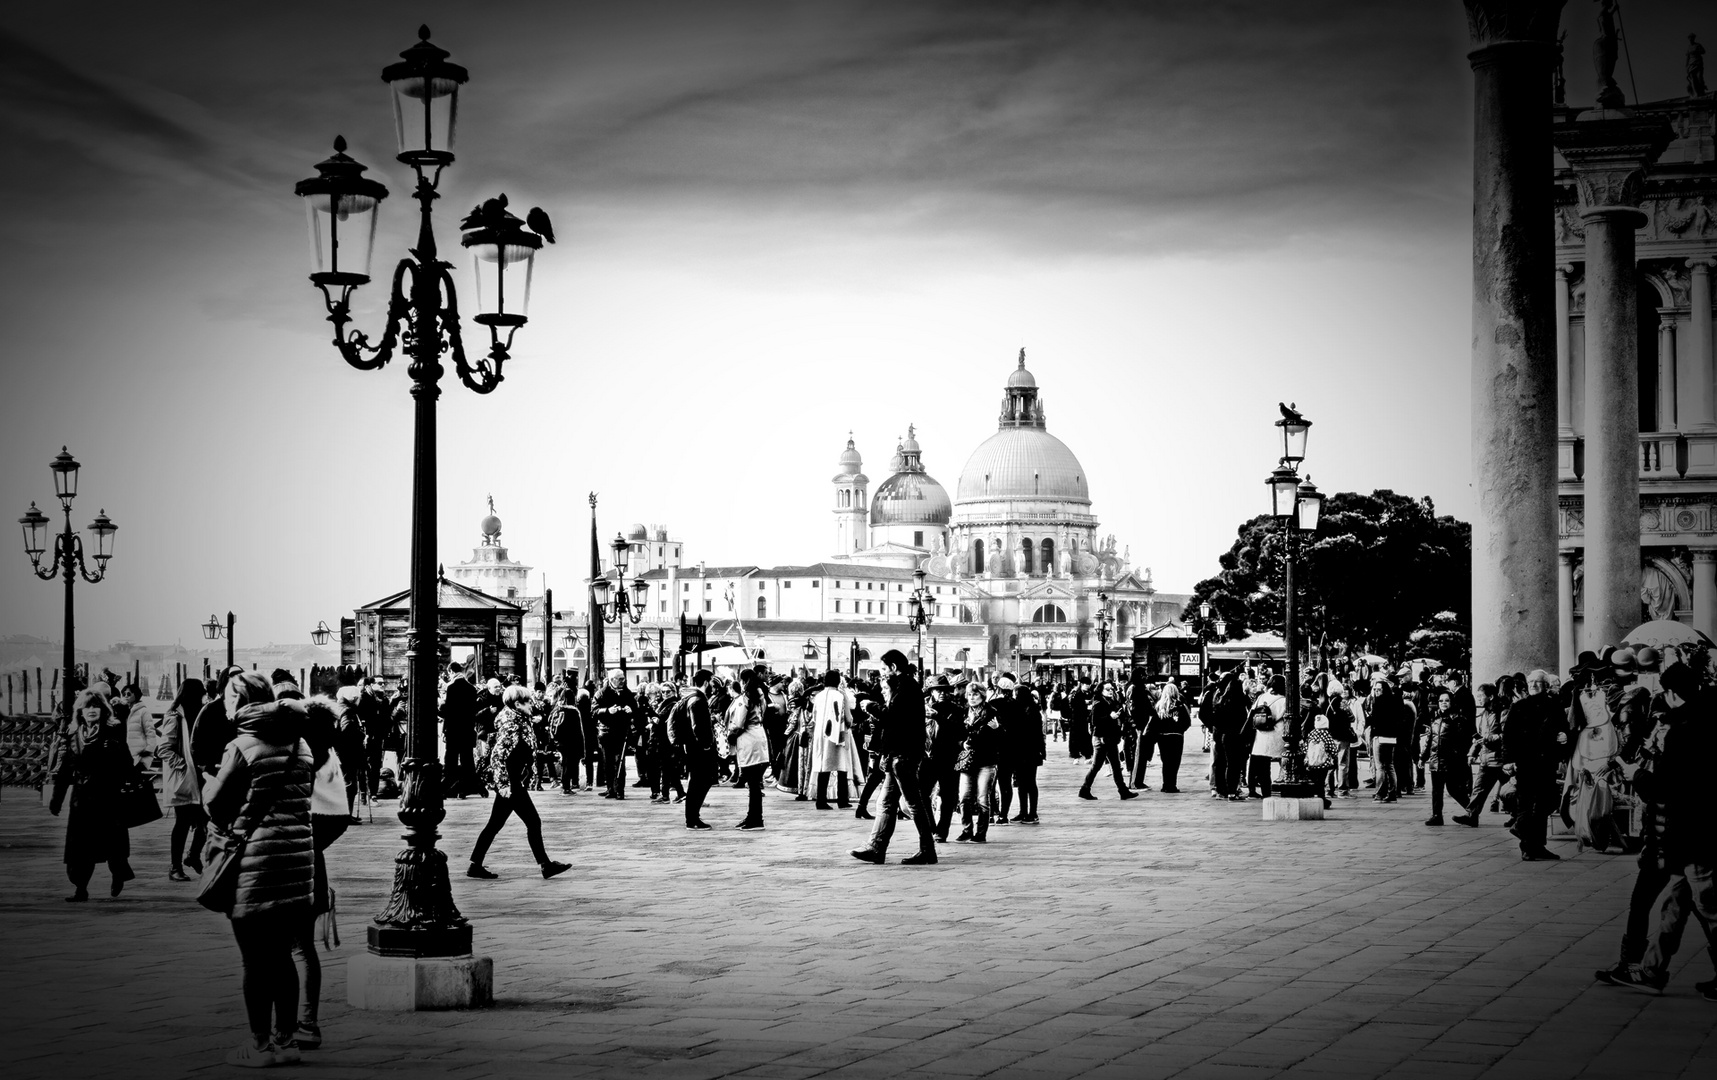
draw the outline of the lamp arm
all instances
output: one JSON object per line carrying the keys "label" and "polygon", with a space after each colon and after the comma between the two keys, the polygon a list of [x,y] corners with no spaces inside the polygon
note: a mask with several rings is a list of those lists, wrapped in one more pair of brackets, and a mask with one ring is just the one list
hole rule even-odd
{"label": "lamp arm", "polygon": [[446,263],[438,263],[438,270],[441,288],[445,298],[445,303],[441,313],[441,324],[455,363],[455,369],[461,380],[468,388],[479,394],[492,393],[504,379],[502,365],[509,355],[507,349],[497,340],[493,343],[489,354],[474,365],[469,362],[465,353],[458,310],[456,289]]}
{"label": "lamp arm", "polygon": [[408,259],[402,259],[396,267],[392,280],[385,330],[381,342],[372,348],[367,334],[355,329],[346,331],[350,321],[350,298],[355,286],[343,286],[338,300],[334,299],[326,284],[317,283],[329,312],[328,320],[334,324],[336,333],[333,344],[350,366],[360,370],[376,370],[390,362],[399,342],[399,327],[409,322],[410,309],[403,278],[409,269],[415,275],[415,265]]}
{"label": "lamp arm", "polygon": [[100,568],[93,576],[88,569],[84,557],[81,538],[73,534],[71,540],[71,544],[67,558],[69,564],[74,565],[84,580],[91,584],[100,582],[105,576],[105,567]]}
{"label": "lamp arm", "polygon": [[45,568],[41,565],[39,556],[33,558],[32,563],[33,571],[40,580],[50,581],[59,576],[63,554],[63,547],[67,534],[63,532],[55,536],[54,542],[53,557]]}

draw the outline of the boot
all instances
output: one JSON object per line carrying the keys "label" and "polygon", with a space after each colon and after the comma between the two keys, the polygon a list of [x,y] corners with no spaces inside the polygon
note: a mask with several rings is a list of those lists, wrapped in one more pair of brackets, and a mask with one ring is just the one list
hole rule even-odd
{"label": "boot", "polygon": [[841,809],[851,808],[851,803],[848,782],[848,774],[844,771],[839,771],[837,775],[837,806]]}
{"label": "boot", "polygon": [[862,819],[870,819],[874,816],[868,812],[868,801],[880,783],[881,778],[880,773],[873,772],[867,776],[858,798],[858,804],[855,811],[855,817]]}
{"label": "boot", "polygon": [[[823,771],[817,774],[817,784],[815,805],[818,810],[829,810],[833,808],[827,798],[828,790],[829,772]],[[844,783],[842,792],[844,796]]]}
{"label": "boot", "polygon": [[987,808],[980,807],[978,811],[977,828],[971,840],[975,843],[985,843],[991,818]]}

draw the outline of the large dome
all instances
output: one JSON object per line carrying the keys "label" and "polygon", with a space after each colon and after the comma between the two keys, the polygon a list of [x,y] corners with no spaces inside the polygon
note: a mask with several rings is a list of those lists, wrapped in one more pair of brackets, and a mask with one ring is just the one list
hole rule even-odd
{"label": "large dome", "polygon": [[1089,489],[1081,464],[1071,450],[1060,440],[1043,429],[1034,427],[1005,427],[990,437],[976,449],[964,467],[957,486],[957,497],[961,503],[991,499],[1022,498],[1057,498],[1089,503]]}
{"label": "large dome", "polygon": [[952,503],[944,487],[923,471],[903,471],[888,478],[879,485],[873,497],[869,521],[872,527],[893,524],[921,524],[946,525],[952,519]]}

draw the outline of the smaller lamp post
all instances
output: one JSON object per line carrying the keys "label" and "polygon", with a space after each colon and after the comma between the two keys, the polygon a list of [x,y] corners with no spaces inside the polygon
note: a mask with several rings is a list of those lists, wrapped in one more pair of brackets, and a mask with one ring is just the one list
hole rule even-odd
{"label": "smaller lamp post", "polygon": [[1275,423],[1281,432],[1283,451],[1277,468],[1265,479],[1271,493],[1272,513],[1282,530],[1284,554],[1284,642],[1286,650],[1286,719],[1282,793],[1285,798],[1305,798],[1322,795],[1312,790],[1305,777],[1300,717],[1299,654],[1297,645],[1295,567],[1300,536],[1314,534],[1319,522],[1323,497],[1308,476],[1302,481],[1297,471],[1305,456],[1310,424],[1292,404],[1281,407],[1282,418]]}
{"label": "smaller lamp post", "polygon": [[805,662],[804,666],[805,676],[809,678],[812,664],[819,656],[819,651],[812,638],[808,637],[802,647],[802,657]]}
{"label": "smaller lamp post", "polygon": [[327,644],[334,632],[323,620],[319,620],[317,627],[311,633],[314,644],[320,646]]}
{"label": "smaller lamp post", "polygon": [[923,632],[925,627],[933,623],[932,606],[929,602],[929,592],[926,586],[927,573],[922,567],[913,571],[915,587],[908,601],[908,625],[917,635],[916,655],[921,682],[925,674],[922,662],[923,650]]}
{"label": "smaller lamp post", "polygon": [[1097,592],[1098,608],[1094,615],[1100,644],[1100,664],[1099,685],[1108,680],[1106,661],[1106,649],[1112,617],[1107,607],[1108,597],[1105,592]]}
{"label": "smaller lamp post", "polygon": [[624,537],[617,533],[611,545],[616,581],[611,584],[606,577],[598,577],[590,584],[597,613],[603,622],[616,625],[624,617],[635,625],[641,621],[647,599],[648,583],[640,578],[633,581],[629,590],[624,579],[628,566],[628,546]]}
{"label": "smaller lamp post", "polygon": [[229,669],[235,665],[234,654],[234,631],[235,618],[233,613],[228,611],[224,627],[219,621],[217,616],[212,613],[207,623],[201,625],[206,640],[215,640],[225,637],[227,644],[226,665]]}

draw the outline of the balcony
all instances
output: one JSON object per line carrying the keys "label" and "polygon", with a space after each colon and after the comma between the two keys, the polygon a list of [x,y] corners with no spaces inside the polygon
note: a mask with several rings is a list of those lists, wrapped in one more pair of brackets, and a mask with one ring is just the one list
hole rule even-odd
{"label": "balcony", "polygon": [[[1717,478],[1717,431],[1687,434],[1672,432],[1640,433],[1637,462],[1639,480],[1664,482],[1688,478]],[[1564,435],[1558,439],[1558,479],[1564,483],[1578,483],[1583,478],[1585,442],[1584,437]]]}

